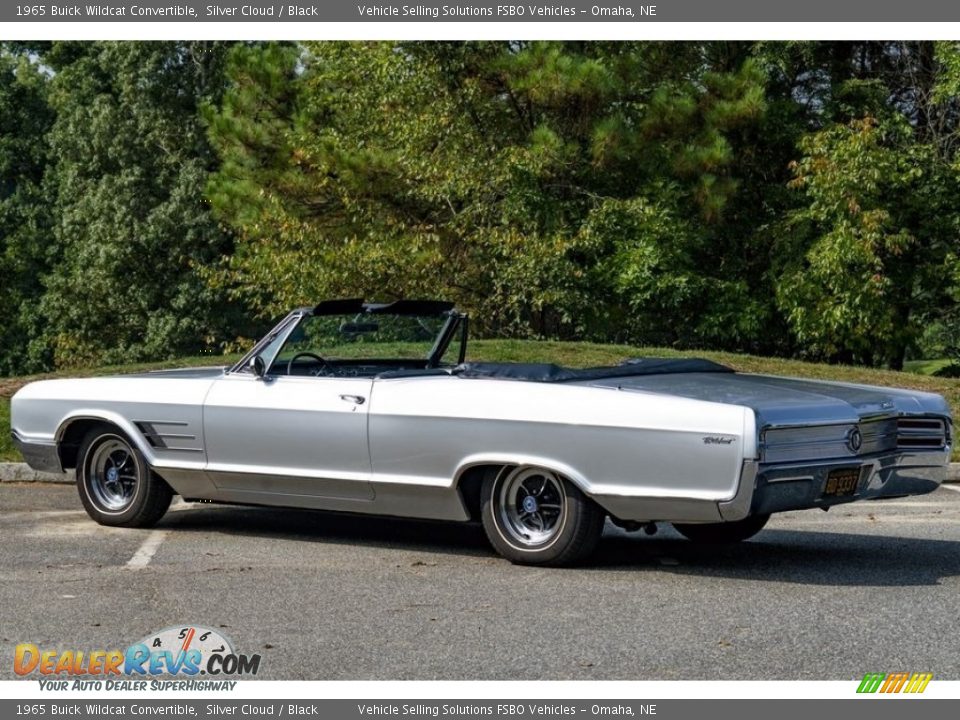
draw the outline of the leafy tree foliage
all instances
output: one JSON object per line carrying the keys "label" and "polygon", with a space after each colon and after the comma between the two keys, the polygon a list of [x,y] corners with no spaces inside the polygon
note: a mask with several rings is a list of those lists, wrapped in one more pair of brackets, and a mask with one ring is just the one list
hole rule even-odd
{"label": "leafy tree foliage", "polygon": [[958,103],[956,92],[956,45],[928,43],[877,43],[854,46],[844,44],[836,47],[830,64],[842,79],[811,93],[810,104],[824,108],[819,114],[820,127],[803,138],[791,186],[804,194],[802,204],[791,212],[782,227],[778,255],[784,267],[777,280],[777,299],[802,349],[815,356],[902,368],[905,357],[917,344],[925,326],[949,316],[956,303],[957,239],[960,231],[959,176],[957,171]]}
{"label": "leafy tree foliage", "polygon": [[214,162],[199,115],[199,104],[217,101],[223,85],[222,70],[225,47],[217,43],[55,43],[43,57],[55,71],[48,92],[56,118],[48,137],[53,164],[50,173],[53,188],[54,236],[62,259],[48,276],[42,304],[48,343],[58,366],[173,356],[217,346],[231,325],[220,294],[203,282],[198,270],[231,249],[230,238],[213,220],[202,191]]}
{"label": "leafy tree foliage", "polygon": [[524,337],[559,337],[717,348],[899,367],[912,352],[960,353],[960,156],[960,46],[956,42],[884,42],[510,43],[6,43],[0,64],[0,374],[117,360],[157,358],[220,348],[250,334],[239,318],[252,313],[264,321],[322,296],[449,297],[474,314],[479,332]]}
{"label": "leafy tree foliage", "polygon": [[737,188],[734,157],[744,129],[757,123],[764,114],[763,73],[749,58],[732,69],[716,68],[697,45],[579,43],[359,44],[316,43],[299,48],[236,48],[230,62],[231,89],[211,116],[211,136],[224,161],[209,187],[214,208],[243,238],[220,280],[252,295],[254,304],[270,313],[317,296],[355,294],[372,296],[449,295],[477,314],[487,331],[516,334],[636,338],[656,332],[665,340],[735,341],[754,329],[733,310],[747,294],[743,283],[723,276],[704,258],[716,252],[724,215]]}
{"label": "leafy tree foliage", "polygon": [[39,334],[38,302],[43,292],[41,280],[56,254],[50,235],[51,220],[43,180],[49,157],[46,137],[53,117],[46,102],[46,83],[41,71],[25,57],[19,57],[0,48],[0,375],[20,370],[36,370],[42,368],[48,360],[41,345],[29,342]]}

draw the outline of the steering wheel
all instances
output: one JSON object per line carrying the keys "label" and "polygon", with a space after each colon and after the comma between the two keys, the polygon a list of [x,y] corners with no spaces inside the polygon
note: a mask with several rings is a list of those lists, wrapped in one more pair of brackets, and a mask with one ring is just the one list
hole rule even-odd
{"label": "steering wheel", "polygon": [[[301,357],[309,357],[318,361],[323,367],[320,369],[326,369],[330,368],[329,362],[317,354],[310,352],[299,352],[292,357],[288,362],[287,371],[288,376],[292,374],[292,368],[296,360]],[[319,376],[320,370],[315,374],[315,375]]]}

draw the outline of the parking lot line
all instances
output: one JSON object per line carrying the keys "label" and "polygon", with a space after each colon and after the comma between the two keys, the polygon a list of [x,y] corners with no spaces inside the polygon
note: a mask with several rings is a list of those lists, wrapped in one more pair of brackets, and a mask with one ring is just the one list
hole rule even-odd
{"label": "parking lot line", "polygon": [[148,536],[125,566],[130,569],[141,569],[147,566],[163,541],[168,532],[167,530],[154,530]]}
{"label": "parking lot line", "polygon": [[956,492],[960,492],[960,486],[948,485],[944,484],[940,487]]}

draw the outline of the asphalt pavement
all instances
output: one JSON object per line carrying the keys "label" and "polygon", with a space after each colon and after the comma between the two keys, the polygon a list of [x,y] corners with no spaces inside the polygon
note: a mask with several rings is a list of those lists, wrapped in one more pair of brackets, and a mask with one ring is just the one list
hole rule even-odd
{"label": "asphalt pavement", "polygon": [[860,679],[865,672],[925,671],[940,679],[960,679],[960,486],[945,487],[928,496],[777,515],[754,540],[726,549],[699,548],[665,527],[653,538],[609,527],[591,564],[571,570],[515,567],[492,553],[479,527],[312,512],[178,503],[155,530],[104,529],[87,518],[71,485],[0,484],[0,678],[13,679],[13,648],[21,641],[61,649],[119,649],[169,625],[199,624],[218,629],[233,641],[236,651],[263,655],[259,677],[266,679]]}

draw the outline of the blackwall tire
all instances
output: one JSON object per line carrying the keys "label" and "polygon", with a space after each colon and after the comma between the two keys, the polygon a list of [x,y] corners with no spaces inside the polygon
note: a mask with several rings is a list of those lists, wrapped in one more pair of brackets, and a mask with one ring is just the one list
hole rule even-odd
{"label": "blackwall tire", "polygon": [[94,428],[86,435],[79,449],[76,476],[77,487],[83,506],[92,519],[103,525],[122,527],[151,527],[163,516],[169,507],[173,493],[164,480],[151,471],[143,455],[123,433],[112,426],[102,425]]}
{"label": "blackwall tire", "polygon": [[481,514],[483,526],[490,543],[504,557],[516,564],[555,566],[572,565],[586,558],[596,547],[602,533],[605,513],[567,479],[547,469],[529,466],[518,466],[489,471],[484,479],[481,494]]}

